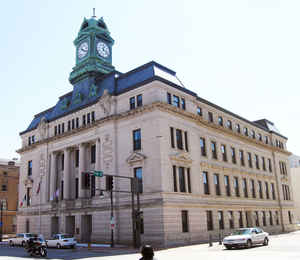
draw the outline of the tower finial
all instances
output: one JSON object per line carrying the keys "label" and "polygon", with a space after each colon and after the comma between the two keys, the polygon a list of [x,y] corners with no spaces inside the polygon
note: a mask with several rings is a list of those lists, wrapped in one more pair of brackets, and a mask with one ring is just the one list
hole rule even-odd
{"label": "tower finial", "polygon": [[96,18],[95,13],[95,8],[93,8],[93,16],[91,17]]}

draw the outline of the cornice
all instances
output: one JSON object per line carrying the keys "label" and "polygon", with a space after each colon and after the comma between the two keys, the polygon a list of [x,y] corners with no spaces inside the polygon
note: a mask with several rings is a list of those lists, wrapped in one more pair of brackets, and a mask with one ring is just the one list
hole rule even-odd
{"label": "cornice", "polygon": [[81,126],[81,127],[65,133],[56,136],[50,137],[29,146],[17,150],[17,153],[21,154],[28,151],[32,150],[38,147],[43,144],[49,143],[63,138],[68,137],[81,132],[89,130],[103,124],[112,122],[116,120],[127,120],[140,114],[149,112],[157,109],[161,111],[171,113],[184,119],[189,120],[194,123],[198,125],[206,128],[210,130],[213,130],[220,134],[225,134],[238,139],[252,145],[255,145],[261,148],[274,152],[281,153],[288,156],[292,154],[291,152],[279,149],[279,148],[267,145],[251,138],[247,137],[215,124],[207,122],[201,117],[195,114],[183,110],[163,102],[157,101],[139,108],[138,108],[124,112],[115,115],[111,115],[97,120],[93,123],[89,125]]}

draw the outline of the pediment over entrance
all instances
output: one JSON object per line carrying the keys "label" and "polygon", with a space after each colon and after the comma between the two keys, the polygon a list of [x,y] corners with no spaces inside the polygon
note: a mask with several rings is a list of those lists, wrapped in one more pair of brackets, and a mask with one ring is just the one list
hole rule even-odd
{"label": "pediment over entrance", "polygon": [[134,152],[126,159],[128,160],[126,160],[128,164],[133,164],[137,162],[143,162],[147,157],[141,153],[135,152]]}
{"label": "pediment over entrance", "polygon": [[169,156],[171,160],[179,163],[190,164],[193,162],[193,161],[188,153],[184,152],[177,152],[173,154],[170,154]]}

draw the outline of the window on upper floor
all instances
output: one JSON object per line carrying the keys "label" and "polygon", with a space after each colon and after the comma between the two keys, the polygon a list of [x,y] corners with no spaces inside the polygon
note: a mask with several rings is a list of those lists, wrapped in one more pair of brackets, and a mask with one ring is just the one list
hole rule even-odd
{"label": "window on upper floor", "polygon": [[90,113],[87,113],[87,124],[90,124]]}
{"label": "window on upper floor", "polygon": [[91,114],[91,121],[94,122],[95,122],[95,111],[92,111]]}
{"label": "window on upper floor", "polygon": [[183,143],[182,134],[182,130],[178,129],[176,129],[176,136],[177,148],[183,150]]}
{"label": "window on upper floor", "polygon": [[217,151],[216,142],[212,141],[211,144],[212,157],[213,159],[217,159]]}
{"label": "window on upper floor", "polygon": [[225,162],[227,162],[227,157],[226,146],[225,145],[221,145],[222,160]]}
{"label": "window on upper floor", "polygon": [[227,128],[231,130],[232,130],[232,123],[229,119],[227,122]]}
{"label": "window on upper floor", "polygon": [[57,126],[55,126],[54,129],[54,134],[56,137],[57,133]]}
{"label": "window on upper floor", "polygon": [[133,149],[134,151],[139,150],[141,150],[141,129],[137,129],[133,131]]}
{"label": "window on upper floor", "polygon": [[266,170],[266,166],[265,159],[266,158],[262,157],[262,168],[265,172]]}
{"label": "window on upper floor", "polygon": [[197,114],[200,116],[202,116],[202,111],[201,107],[197,107]]}
{"label": "window on upper floor", "polygon": [[32,174],[32,160],[30,160],[29,162],[28,160],[27,174],[29,176],[33,175]]}
{"label": "window on upper floor", "polygon": [[221,126],[223,126],[223,119],[220,115],[218,118],[218,124]]}
{"label": "window on upper floor", "polygon": [[[175,142],[174,138],[176,138],[176,144],[177,149],[184,150],[184,148],[187,152],[189,151],[188,140],[188,135],[187,131],[183,131],[180,129],[175,129],[172,127],[170,127],[171,143],[171,147],[174,148],[175,148]],[[175,137],[174,134],[174,129],[175,131]],[[184,138],[183,136],[184,134]],[[183,145],[184,143],[184,147]]]}
{"label": "window on upper floor", "polygon": [[140,95],[137,95],[136,100],[137,98],[137,107],[139,107],[143,106],[143,103],[142,94],[138,94]]}
{"label": "window on upper floor", "polygon": [[251,136],[254,140],[256,138],[255,133],[255,131],[253,130],[251,130]]}
{"label": "window on upper floor", "polygon": [[85,127],[86,123],[86,115],[83,115],[82,118],[82,123]]}
{"label": "window on upper floor", "polygon": [[268,159],[268,164],[269,172],[272,172],[272,166],[271,159]]}
{"label": "window on upper floor", "polygon": [[[76,128],[79,128],[79,118],[77,116],[76,121]],[[72,122],[74,120],[73,118]],[[73,123],[72,124],[73,126]]]}
{"label": "window on upper floor", "polygon": [[260,181],[258,181],[258,188],[259,198],[262,199],[263,199],[263,193],[262,186],[262,182]]}
{"label": "window on upper floor", "polygon": [[268,182],[265,182],[265,186],[266,198],[269,199],[270,199],[269,190],[269,186]]}
{"label": "window on upper floor", "polygon": [[131,97],[129,100],[130,108],[130,110],[135,109],[136,106],[135,101],[135,97]]}
{"label": "window on upper floor", "polygon": [[231,195],[230,182],[229,176],[228,175],[224,175],[224,183],[225,187],[226,195],[229,196]]}
{"label": "window on upper floor", "polygon": [[259,141],[262,141],[262,136],[259,132],[258,137]]}
{"label": "window on upper floor", "polygon": [[172,98],[171,94],[167,92],[167,100],[168,104],[170,104],[171,106],[172,102]]}
{"label": "window on upper floor", "polygon": [[71,121],[69,119],[67,126],[67,130],[70,131],[71,129]]}
{"label": "window on upper floor", "polygon": [[236,164],[236,155],[235,148],[233,147],[231,147],[231,151],[232,163],[235,164]]}
{"label": "window on upper floor", "polygon": [[61,134],[61,125],[59,123],[58,128],[58,134]]}
{"label": "window on upper floor", "polygon": [[135,168],[134,169],[134,175],[138,180],[138,189],[140,193],[143,193],[143,172],[142,167],[137,167]]}
{"label": "window on upper floor", "polygon": [[72,131],[75,127],[75,121],[76,120],[72,119]]}
{"label": "window on upper floor", "polygon": [[259,163],[259,159],[258,155],[255,154],[255,158],[254,156],[255,160],[256,169],[260,169]]}
{"label": "window on upper floor", "polygon": [[0,190],[4,192],[7,191],[7,185],[6,184],[2,184],[2,189]]}
{"label": "window on upper floor", "polygon": [[251,188],[252,198],[256,198],[256,194],[255,183],[253,179],[252,178],[250,184],[251,182]]}
{"label": "window on upper floor", "polygon": [[174,95],[173,96],[173,105],[176,107],[180,108],[180,100],[178,96]]}
{"label": "window on upper floor", "polygon": [[91,162],[92,164],[96,162],[96,145],[92,145],[91,148]]}
{"label": "window on upper floor", "polygon": [[181,107],[184,111],[186,109],[186,105],[185,100],[184,98],[181,98]]}
{"label": "window on upper floor", "polygon": [[214,174],[214,178],[215,190],[215,194],[219,196],[220,194],[221,196],[220,183],[219,178],[219,174]]}
{"label": "window on upper floor", "polygon": [[239,186],[239,182],[238,177],[234,177],[234,185],[235,195],[238,197],[240,197]]}
{"label": "window on upper floor", "polygon": [[79,165],[79,151],[77,148],[75,151],[75,167],[77,168]]}
{"label": "window on upper floor", "polygon": [[244,154],[243,150],[239,150],[239,152],[240,162],[242,166],[245,166],[244,155]]}
{"label": "window on upper floor", "polygon": [[203,180],[204,194],[208,194],[206,195],[210,194],[209,185],[208,172],[204,171],[203,170],[202,176]]}
{"label": "window on upper floor", "polygon": [[246,198],[248,197],[248,193],[247,180],[248,179],[244,178],[242,180],[242,186],[245,199]]}
{"label": "window on upper floor", "polygon": [[64,168],[64,155],[62,152],[61,157],[61,169],[63,172]]}
{"label": "window on upper floor", "polygon": [[0,206],[2,203],[2,210],[7,210],[7,200],[5,199],[0,199]]}
{"label": "window on upper floor", "polygon": [[248,128],[246,127],[244,127],[243,130],[244,135],[247,136],[248,136]]}
{"label": "window on upper floor", "polygon": [[271,189],[272,199],[275,200],[276,198],[275,190],[275,186],[274,183],[271,183]]}
{"label": "window on upper floor", "polygon": [[213,123],[213,113],[212,112],[208,112],[208,121],[212,123]]}
{"label": "window on upper floor", "polygon": [[200,146],[201,156],[206,156],[206,146],[205,139],[201,137],[200,140]]}
{"label": "window on upper floor", "polygon": [[241,131],[240,125],[238,124],[236,124],[236,129],[237,133],[240,133]]}
{"label": "window on upper floor", "polygon": [[248,164],[249,168],[252,168],[252,156],[250,152],[247,153],[248,157]]}

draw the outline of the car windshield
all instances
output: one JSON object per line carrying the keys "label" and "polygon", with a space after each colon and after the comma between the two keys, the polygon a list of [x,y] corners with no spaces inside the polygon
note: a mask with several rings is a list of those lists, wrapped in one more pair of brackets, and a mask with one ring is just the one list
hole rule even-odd
{"label": "car windshield", "polygon": [[230,235],[241,235],[250,234],[251,232],[251,230],[249,229],[241,229],[237,230],[231,233],[233,234]]}
{"label": "car windshield", "polygon": [[74,237],[72,235],[64,234],[66,235],[61,235],[61,239],[72,238]]}
{"label": "car windshield", "polygon": [[38,235],[36,234],[27,234],[28,237],[38,237]]}

